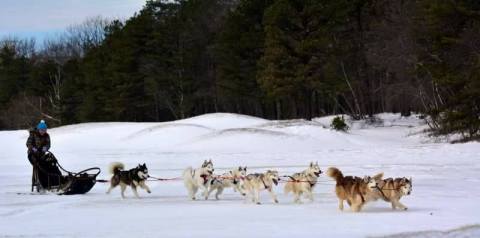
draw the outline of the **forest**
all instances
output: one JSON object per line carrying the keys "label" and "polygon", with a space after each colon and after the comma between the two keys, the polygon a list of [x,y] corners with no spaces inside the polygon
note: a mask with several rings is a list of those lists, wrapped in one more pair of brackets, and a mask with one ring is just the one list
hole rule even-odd
{"label": "forest", "polygon": [[346,114],[355,119],[375,119],[375,113],[394,112],[408,117],[412,113],[423,115],[429,126],[429,133],[434,136],[454,134],[461,135],[461,141],[480,140],[480,0],[414,0],[410,1],[368,0],[158,0],[147,1],[143,9],[129,19],[105,19],[101,17],[86,19],[83,23],[70,26],[61,34],[44,42],[11,36],[0,39],[0,129],[21,129],[30,127],[42,117],[52,126],[86,122],[114,121],[155,122],[185,118],[206,113],[221,112],[238,113],[272,119],[312,118],[326,115]]}

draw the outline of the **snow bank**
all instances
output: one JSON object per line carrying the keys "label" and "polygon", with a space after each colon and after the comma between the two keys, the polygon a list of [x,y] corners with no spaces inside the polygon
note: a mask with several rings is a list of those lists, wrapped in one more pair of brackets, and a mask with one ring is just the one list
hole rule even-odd
{"label": "snow bank", "polygon": [[[230,190],[226,191],[221,201],[188,201],[182,181],[160,182],[149,182],[153,194],[140,191],[142,199],[133,199],[131,192],[127,190],[128,199],[121,200],[118,189],[105,196],[107,185],[98,183],[91,192],[83,196],[19,195],[30,192],[31,168],[26,159],[26,147],[27,131],[0,131],[0,141],[4,149],[0,152],[0,237],[113,237],[190,237],[195,236],[218,237],[252,237],[331,236],[352,237],[381,236],[399,233],[403,236],[449,236],[439,232],[402,234],[408,232],[453,229],[464,225],[480,223],[480,208],[477,201],[480,194],[480,179],[478,179],[480,147],[478,143],[454,144],[425,142],[425,136],[419,133],[425,126],[417,116],[405,118],[395,114],[380,114],[381,123],[374,124],[363,121],[347,121],[353,129],[346,133],[329,130],[332,117],[317,118],[311,121],[301,120],[274,121],[234,114],[218,113],[204,115],[183,120],[161,123],[88,123],[61,127],[49,130],[52,140],[52,149],[66,169],[77,170],[97,166],[105,170],[110,162],[121,161],[131,168],[139,163],[146,163],[152,176],[166,178],[178,177],[186,166],[199,166],[204,159],[213,159],[216,172],[221,173],[235,166],[248,166],[250,172],[261,172],[267,169],[277,169],[282,176],[301,171],[312,161],[318,161],[324,171],[330,166],[336,166],[349,175],[370,175],[383,171],[388,177],[403,176],[414,177],[413,195],[401,199],[409,211],[392,211],[389,204],[380,201],[367,205],[362,213],[338,212],[333,181],[322,174],[319,185],[315,189],[315,202],[301,205],[292,204],[292,197],[283,194],[283,184],[275,189],[281,204],[272,204],[267,193],[260,195],[264,205],[258,206],[244,201],[243,197]],[[457,231],[466,237],[478,237],[478,227]],[[102,173],[99,178],[108,179],[109,175]]]}
{"label": "snow bank", "polygon": [[419,238],[417,237],[426,238],[448,238],[471,237],[480,237],[480,225],[473,225],[469,226],[465,226],[458,228],[446,231],[429,231],[413,232],[409,232],[388,236],[384,236],[382,237],[389,238]]}

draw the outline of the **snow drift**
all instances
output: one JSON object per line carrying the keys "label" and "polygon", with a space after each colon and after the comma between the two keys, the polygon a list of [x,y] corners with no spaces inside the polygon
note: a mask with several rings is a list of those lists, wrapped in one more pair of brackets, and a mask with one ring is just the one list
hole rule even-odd
{"label": "snow drift", "polygon": [[[122,201],[118,189],[106,196],[106,184],[97,184],[89,194],[81,196],[28,195],[31,175],[31,168],[26,158],[25,143],[28,131],[0,131],[0,141],[4,148],[0,154],[0,236],[27,237],[45,236],[50,237],[159,237],[185,237],[198,236],[221,237],[241,237],[340,236],[351,237],[382,236],[396,233],[451,229],[480,222],[480,207],[476,201],[480,194],[480,179],[478,179],[480,147],[478,143],[457,144],[429,143],[421,132],[426,126],[415,116],[404,118],[396,114],[380,114],[376,124],[349,121],[352,130],[346,133],[328,129],[332,117],[318,118],[311,121],[301,120],[272,121],[248,116],[224,113],[204,115],[183,120],[161,123],[89,123],[65,126],[49,130],[52,140],[52,150],[65,168],[73,170],[95,166],[104,168],[101,178],[108,179],[105,168],[113,161],[123,161],[129,169],[139,163],[146,163],[152,176],[166,178],[178,177],[186,166],[199,166],[204,159],[212,159],[218,174],[235,166],[248,166],[250,172],[260,172],[268,168],[277,169],[282,175],[301,171],[312,161],[318,161],[323,171],[333,164],[349,175],[369,175],[382,171],[389,177],[412,176],[414,181],[413,194],[401,200],[410,208],[407,212],[392,211],[386,202],[369,203],[361,214],[338,211],[332,180],[322,175],[315,191],[315,202],[301,205],[292,204],[293,197],[283,195],[282,186],[275,188],[281,204],[270,204],[266,193],[261,195],[264,205],[257,206],[247,202],[239,195],[227,190],[220,201],[189,201],[181,181],[149,182],[153,194],[141,193],[142,199],[134,199],[127,189],[128,198]],[[468,234],[477,234],[470,229]]]}

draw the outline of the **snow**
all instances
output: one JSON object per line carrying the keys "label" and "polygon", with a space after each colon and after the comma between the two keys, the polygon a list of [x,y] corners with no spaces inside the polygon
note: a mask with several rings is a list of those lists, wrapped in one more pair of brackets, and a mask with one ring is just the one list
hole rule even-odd
{"label": "snow", "polygon": [[187,166],[198,167],[204,159],[213,159],[216,174],[237,166],[248,166],[249,172],[261,172],[267,169],[277,169],[282,176],[303,170],[312,161],[318,161],[323,171],[333,165],[350,175],[372,175],[382,171],[389,177],[413,177],[413,195],[402,198],[402,202],[409,207],[409,211],[392,211],[389,204],[381,201],[368,204],[362,212],[339,211],[334,193],[334,182],[323,174],[315,191],[315,201],[299,205],[292,202],[293,198],[283,194],[283,182],[275,189],[281,203],[274,205],[266,193],[261,195],[262,205],[255,205],[230,190],[226,190],[221,200],[188,200],[182,181],[148,182],[153,194],[140,190],[141,199],[135,199],[127,188],[127,199],[121,199],[118,187],[106,196],[107,184],[97,183],[89,194],[72,196],[42,195],[30,195],[31,167],[26,158],[25,143],[28,131],[0,131],[0,143],[4,148],[0,154],[0,237],[190,237],[194,236],[217,237],[268,237],[317,236],[361,237],[400,234],[393,237],[479,237],[480,207],[477,201],[480,194],[479,163],[480,147],[478,143],[455,144],[433,143],[421,131],[427,127],[415,116],[405,118],[395,114],[378,114],[378,123],[354,122],[346,118],[352,130],[347,133],[330,130],[329,123],[333,117],[317,118],[311,121],[300,120],[274,121],[236,114],[218,113],[165,123],[89,123],[65,126],[48,130],[53,142],[52,150],[65,168],[75,171],[95,166],[102,168],[101,179],[108,179],[107,169],[109,162],[122,161],[130,168],[140,163],[146,163],[152,176],[164,178],[177,178]]}

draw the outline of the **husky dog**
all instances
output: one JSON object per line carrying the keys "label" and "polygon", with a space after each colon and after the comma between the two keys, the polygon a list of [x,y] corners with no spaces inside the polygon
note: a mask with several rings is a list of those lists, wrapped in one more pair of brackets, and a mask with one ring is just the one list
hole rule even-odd
{"label": "husky dog", "polygon": [[212,179],[212,175],[214,171],[213,164],[211,160],[205,160],[200,168],[194,170],[192,167],[188,167],[183,173],[183,179],[185,186],[188,190],[189,196],[193,201],[196,199],[195,195],[200,187],[203,191],[203,196],[208,200],[208,182]]}
{"label": "husky dog", "polygon": [[246,175],[247,167],[239,167],[235,168],[227,173],[222,174],[224,175],[214,177],[209,181],[207,199],[213,191],[217,190],[215,197],[218,201],[219,197],[225,188],[233,187],[234,191],[237,192],[240,192],[244,197],[246,194],[241,184],[244,179]]}
{"label": "husky dog", "polygon": [[307,197],[313,202],[314,198],[313,197],[313,189],[317,182],[318,178],[322,172],[319,166],[317,161],[315,164],[312,161],[307,169],[300,173],[296,173],[291,176],[289,181],[285,184],[284,191],[286,195],[291,192],[295,195],[294,202],[297,203],[302,203],[301,198],[302,194],[306,194]]}
{"label": "husky dog", "polygon": [[[262,190],[268,190],[274,202],[278,204],[278,200],[273,190],[273,185],[278,185],[279,177],[278,172],[273,170],[269,170],[262,174],[258,173],[252,174],[247,175],[244,181],[244,185],[245,191],[251,195],[252,201],[257,204],[260,204],[259,197],[259,192]],[[249,196],[246,196],[247,201]]]}
{"label": "husky dog", "polygon": [[110,187],[106,193],[109,194],[114,187],[120,185],[121,189],[121,194],[122,198],[125,198],[124,192],[125,192],[127,186],[131,187],[136,197],[140,198],[137,191],[137,187],[140,187],[144,189],[149,193],[151,193],[151,191],[145,182],[149,176],[147,167],[145,163],[142,165],[139,164],[137,167],[126,171],[124,171],[124,164],[119,162],[115,162],[110,164],[109,171],[112,175]]}
{"label": "husky dog", "polygon": [[377,187],[368,197],[369,200],[374,200],[382,199],[387,202],[391,202],[392,209],[396,209],[407,210],[408,208],[399,201],[402,196],[410,195],[412,188],[412,178],[408,179],[404,177],[402,178],[391,178],[383,179],[383,172],[372,177],[377,181]]}
{"label": "husky dog", "polygon": [[336,194],[339,200],[339,209],[343,211],[343,201],[346,200],[350,207],[353,212],[359,212],[368,200],[367,201],[366,196],[374,191],[377,187],[377,183],[373,177],[367,176],[363,178],[348,176],[344,177],[341,171],[336,168],[332,167],[328,169],[327,174],[329,176],[336,180],[336,187],[335,185]]}

